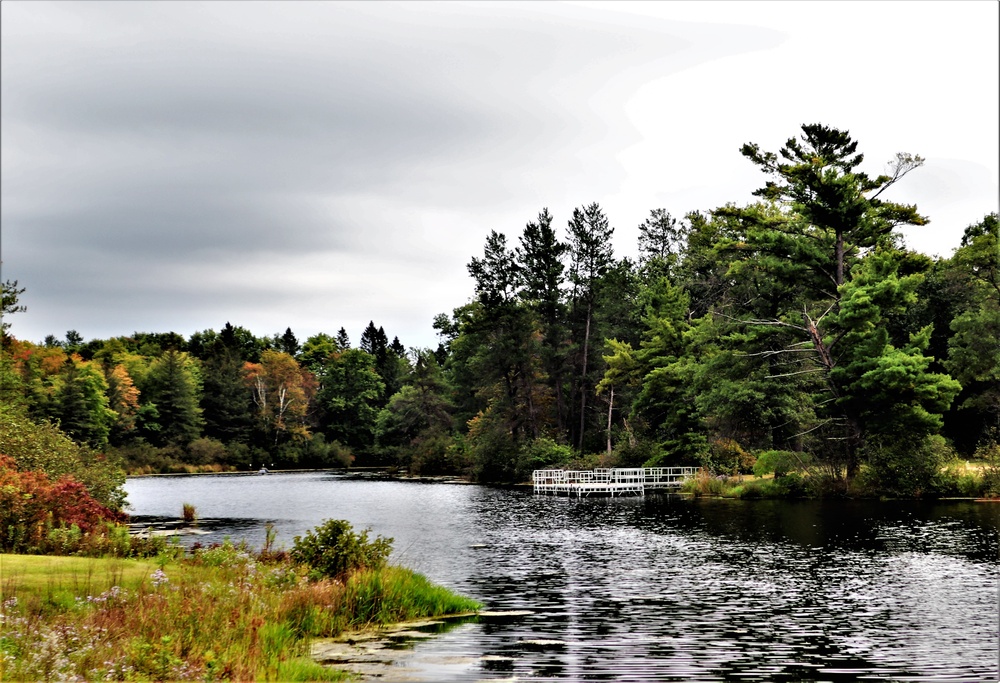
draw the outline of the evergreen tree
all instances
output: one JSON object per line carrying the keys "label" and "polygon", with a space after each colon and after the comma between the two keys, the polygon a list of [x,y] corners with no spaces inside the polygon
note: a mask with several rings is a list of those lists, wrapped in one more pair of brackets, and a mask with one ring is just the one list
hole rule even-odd
{"label": "evergreen tree", "polygon": [[221,340],[213,344],[211,355],[204,362],[204,375],[201,402],[205,436],[217,439],[225,443],[246,443],[249,437],[252,420],[251,411],[251,395],[246,385],[244,374],[244,363],[241,359],[237,349],[225,345]]}
{"label": "evergreen tree", "polygon": [[57,419],[61,429],[77,442],[99,449],[106,446],[111,425],[116,415],[109,407],[107,395],[108,385],[102,374],[90,363],[77,360],[80,356],[71,356],[66,359],[60,377],[59,388],[55,396],[53,417]]}
{"label": "evergreen tree", "polygon": [[638,243],[640,264],[644,269],[652,271],[652,276],[672,275],[682,259],[687,240],[689,228],[686,224],[679,222],[666,209],[658,208],[651,211],[649,217],[639,225],[639,234]]}
{"label": "evergreen tree", "polygon": [[341,327],[338,331],[336,335],[336,340],[339,350],[345,350],[350,348],[350,341],[347,333],[344,327]]}
{"label": "evergreen tree", "polygon": [[569,248],[567,244],[558,241],[552,223],[553,218],[546,207],[538,215],[537,222],[529,222],[522,233],[519,246],[516,251],[516,262],[521,279],[520,296],[534,308],[542,323],[543,339],[543,367],[549,379],[548,383],[555,397],[555,418],[560,432],[564,432],[567,419],[567,410],[565,394],[563,386],[566,362],[565,344],[567,333],[562,288],[565,280],[563,259]]}
{"label": "evergreen tree", "polygon": [[184,446],[200,436],[203,423],[200,405],[201,389],[200,377],[194,361],[185,353],[170,349],[152,363],[141,390],[146,402],[155,406],[157,417],[157,429],[148,436],[158,445],[172,444]]}
{"label": "evergreen tree", "polygon": [[478,474],[482,479],[507,478],[515,472],[518,447],[528,440],[536,438],[546,429],[552,412],[549,406],[551,393],[546,386],[541,354],[542,336],[538,319],[532,310],[516,297],[521,287],[520,270],[514,252],[508,248],[503,235],[492,230],[486,241],[483,259],[473,258],[467,267],[476,284],[477,302],[461,310],[457,325],[459,334],[450,344],[453,370],[467,378],[480,408],[475,420],[478,428],[469,432]]}
{"label": "evergreen tree", "polygon": [[275,348],[280,351],[294,358],[298,355],[300,348],[299,343],[289,326],[280,337],[276,339]]}
{"label": "evergreen tree", "polygon": [[382,327],[376,328],[371,320],[363,332],[360,340],[359,349],[377,358],[381,357],[386,351],[388,344],[388,339]]}
{"label": "evergreen tree", "polygon": [[24,287],[18,287],[18,280],[6,280],[0,284],[0,349],[7,345],[7,332],[10,327],[9,319],[11,315],[26,311],[27,307],[19,302],[20,296],[26,291]]}
{"label": "evergreen tree", "polygon": [[396,335],[391,343],[388,348],[397,358],[401,359],[405,358],[406,354],[406,350]]}
{"label": "evergreen tree", "polygon": [[218,335],[225,346],[237,352],[243,361],[256,363],[260,361],[260,354],[268,345],[265,340],[259,339],[248,330],[240,326],[233,326],[229,321]]}
{"label": "evergreen tree", "polygon": [[947,265],[948,275],[964,297],[952,297],[960,302],[950,326],[951,333],[945,366],[962,384],[963,390],[958,403],[959,410],[951,417],[958,429],[953,430],[967,452],[972,451],[981,441],[1000,438],[1000,325],[1000,231],[997,213],[993,213],[966,229],[960,247]]}
{"label": "evergreen tree", "polygon": [[453,471],[454,463],[449,463],[447,455],[453,425],[452,412],[454,408],[448,397],[451,389],[444,378],[433,353],[424,349],[416,354],[416,362],[408,383],[391,397],[386,407],[380,411],[377,421],[376,436],[379,446],[388,449],[400,465],[408,468],[411,473],[435,473]]}
{"label": "evergreen tree", "polygon": [[[940,417],[934,417],[951,399],[958,387],[948,376],[930,372],[924,351],[930,331],[914,334],[903,348],[891,345],[884,324],[888,314],[913,301],[922,275],[900,275],[901,260],[892,231],[898,225],[927,223],[914,208],[879,200],[881,193],[923,162],[917,155],[897,154],[890,174],[871,178],[857,168],[863,159],[849,133],[819,125],[804,125],[801,140],[789,139],[779,154],[761,152],[756,145],[746,144],[741,152],[773,178],[755,193],[776,204],[717,210],[717,217],[737,220],[743,227],[743,239],[719,245],[736,255],[728,275],[746,282],[753,273],[767,277],[771,296],[734,306],[732,314],[742,316],[754,334],[765,335],[767,328],[793,334],[796,339],[778,352],[795,373],[820,373],[828,398],[816,400],[819,422],[812,431],[822,430],[828,461],[845,466],[849,481],[857,474],[867,437],[881,433],[881,424],[907,425],[919,437],[939,427]],[[898,391],[897,378],[907,376],[912,391]],[[776,316],[759,317],[760,310],[776,306]],[[850,278],[851,268],[863,265],[856,278]]]}
{"label": "evergreen tree", "polygon": [[587,206],[575,209],[569,224],[571,264],[570,269],[570,280],[573,286],[572,303],[574,324],[573,337],[578,347],[576,395],[579,405],[579,417],[576,443],[579,450],[584,450],[587,413],[587,399],[594,383],[588,375],[593,367],[590,357],[592,352],[591,345],[592,329],[598,292],[604,276],[613,263],[612,244],[613,229],[600,206],[596,202]]}

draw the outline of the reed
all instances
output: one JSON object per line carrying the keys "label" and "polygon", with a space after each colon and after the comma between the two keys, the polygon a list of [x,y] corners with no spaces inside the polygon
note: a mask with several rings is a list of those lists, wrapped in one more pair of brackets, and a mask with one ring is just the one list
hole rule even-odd
{"label": "reed", "polygon": [[197,513],[195,505],[186,502],[182,504],[182,515],[183,521],[189,525],[193,525],[197,523]]}

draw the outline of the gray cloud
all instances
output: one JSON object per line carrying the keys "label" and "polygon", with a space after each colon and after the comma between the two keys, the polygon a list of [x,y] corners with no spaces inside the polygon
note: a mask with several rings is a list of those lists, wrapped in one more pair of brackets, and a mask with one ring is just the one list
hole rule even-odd
{"label": "gray cloud", "polygon": [[[623,173],[613,156],[639,139],[623,121],[622,102],[643,82],[714,58],[774,46],[782,36],[766,29],[630,19],[591,10],[550,5],[327,3],[4,3],[2,61],[3,191],[2,214],[4,271],[29,287],[30,311],[14,330],[29,339],[75,326],[88,336],[109,336],[143,328],[191,331],[245,315],[273,328],[321,324],[312,311],[320,300],[364,318],[404,316],[413,336],[428,339],[432,314],[459,304],[470,294],[463,267],[496,216],[518,212],[517,226],[569,186],[587,201],[619,183]],[[328,277],[337,270],[353,273],[353,282]],[[331,311],[324,329],[340,327]]]}

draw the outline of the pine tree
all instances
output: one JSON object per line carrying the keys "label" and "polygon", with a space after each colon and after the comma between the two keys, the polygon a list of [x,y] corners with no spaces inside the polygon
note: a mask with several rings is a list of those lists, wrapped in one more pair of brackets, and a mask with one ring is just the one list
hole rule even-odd
{"label": "pine tree", "polygon": [[350,348],[350,341],[347,333],[344,327],[341,327],[338,331],[336,335],[336,341],[338,346],[340,350],[345,350]]}
{"label": "pine tree", "polygon": [[592,327],[594,320],[594,309],[602,279],[613,262],[611,239],[614,231],[599,204],[593,203],[585,207],[575,209],[569,224],[571,263],[570,280],[573,285],[573,314],[578,327],[574,332],[574,338],[581,349],[579,357],[576,393],[579,401],[579,427],[576,436],[577,449],[584,450],[587,412],[587,399],[593,383],[588,375],[592,367],[590,360]]}
{"label": "pine tree", "polygon": [[237,442],[244,443],[248,441],[251,424],[251,395],[245,384],[244,365],[236,349],[228,347],[219,340],[213,346],[209,358],[204,361],[204,376],[201,406],[203,413],[205,435],[227,443]]}
{"label": "pine tree", "polygon": [[203,422],[200,405],[201,385],[192,360],[187,354],[169,349],[151,365],[142,390],[147,402],[155,405],[158,416],[159,431],[153,438],[161,444],[169,443],[184,446],[200,436]]}
{"label": "pine tree", "polygon": [[296,357],[300,349],[300,346],[297,339],[289,327],[280,337],[276,346],[276,348],[292,357]]}
{"label": "pine tree", "polygon": [[522,233],[516,255],[522,283],[520,296],[536,310],[542,323],[543,337],[543,366],[549,379],[549,385],[555,396],[555,417],[560,433],[565,431],[567,412],[563,383],[566,363],[565,343],[567,335],[562,287],[565,280],[563,259],[569,249],[568,245],[559,241],[552,225],[552,217],[546,207],[538,215],[537,222],[529,222]]}

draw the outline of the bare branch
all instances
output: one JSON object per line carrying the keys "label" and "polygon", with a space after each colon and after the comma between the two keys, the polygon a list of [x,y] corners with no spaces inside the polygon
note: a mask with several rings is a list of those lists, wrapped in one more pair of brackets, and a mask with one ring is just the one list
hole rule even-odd
{"label": "bare branch", "polygon": [[835,300],[826,310],[826,311],[817,318],[816,323],[817,325],[837,306],[837,302]]}
{"label": "bare branch", "polygon": [[870,199],[873,200],[889,187],[913,170],[923,165],[925,159],[917,155],[913,155],[906,153],[897,153],[894,159],[889,162],[889,166],[890,174],[887,180]]}
{"label": "bare branch", "polygon": [[834,418],[830,418],[825,420],[819,424],[812,428],[794,435],[789,439],[793,439],[810,433],[834,421]]}
{"label": "bare branch", "polygon": [[794,348],[784,348],[786,349],[773,350],[750,353],[734,352],[741,357],[767,357],[787,353],[815,353],[815,349],[811,348],[796,349]]}
{"label": "bare branch", "polygon": [[813,368],[813,369],[797,371],[797,372],[786,373],[774,375],[769,375],[768,379],[787,377],[804,374],[814,373],[819,372],[823,372],[825,368]]}

